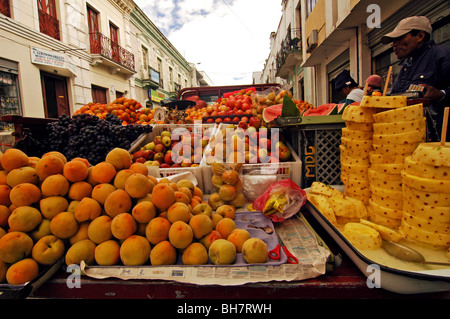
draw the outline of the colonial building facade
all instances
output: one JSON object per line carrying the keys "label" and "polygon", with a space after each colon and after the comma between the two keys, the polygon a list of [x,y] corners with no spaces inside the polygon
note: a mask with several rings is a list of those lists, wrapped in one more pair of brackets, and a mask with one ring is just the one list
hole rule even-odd
{"label": "colonial building facade", "polygon": [[[430,19],[433,27],[433,38],[438,44],[449,43],[450,7],[447,0],[428,1],[414,0],[381,0],[377,1],[367,0],[282,0],[282,15],[277,31],[270,36],[271,50],[262,74],[262,82],[274,75],[277,82],[286,82],[296,98],[305,100],[317,106],[325,103],[341,101],[342,95],[334,90],[334,77],[346,68],[358,84],[363,87],[366,79],[370,74],[380,74],[391,84],[399,71],[398,62],[391,47],[380,42],[381,36],[393,30],[399,21],[407,16],[424,15]],[[391,79],[386,79],[388,69],[392,64],[393,68]]]}
{"label": "colonial building facade", "polygon": [[[184,58],[132,0],[0,0],[0,41],[2,49],[0,53],[0,115],[16,115],[35,118],[56,118],[62,114],[71,115],[82,106],[90,102],[108,103],[119,97],[134,98],[144,105],[155,107],[161,99],[174,97],[181,88],[202,85],[203,78],[193,64],[188,63]],[[3,130],[12,129],[8,123],[1,123]]]}

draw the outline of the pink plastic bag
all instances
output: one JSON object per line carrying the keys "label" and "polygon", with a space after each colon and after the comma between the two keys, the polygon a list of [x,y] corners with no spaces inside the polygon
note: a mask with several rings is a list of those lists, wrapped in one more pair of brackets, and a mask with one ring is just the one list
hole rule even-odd
{"label": "pink plastic bag", "polygon": [[268,189],[255,200],[252,205],[254,209],[263,212],[266,202],[270,198],[272,194],[280,192],[285,193],[287,201],[286,205],[284,207],[283,212],[277,212],[267,215],[274,222],[281,222],[287,219],[297,213],[300,209],[306,202],[307,198],[306,192],[290,179],[285,179],[271,185]]}

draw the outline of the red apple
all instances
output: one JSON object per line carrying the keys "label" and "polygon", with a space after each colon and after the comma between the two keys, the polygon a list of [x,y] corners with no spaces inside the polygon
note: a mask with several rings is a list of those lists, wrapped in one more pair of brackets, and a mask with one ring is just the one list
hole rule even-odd
{"label": "red apple", "polygon": [[278,157],[280,161],[287,161],[289,160],[291,156],[291,152],[287,145],[280,141],[279,141],[276,146],[277,152]]}
{"label": "red apple", "polygon": [[249,143],[255,145],[259,144],[258,143],[259,137],[259,133],[255,131],[253,132],[249,135]]}
{"label": "red apple", "polygon": [[258,142],[258,146],[259,144],[260,148],[262,148],[267,149],[265,150],[270,151],[271,147],[271,140],[267,138],[264,137],[260,137]]}
{"label": "red apple", "polygon": [[240,122],[239,120],[238,127],[239,127],[245,130],[246,128],[247,130],[248,126],[247,122],[241,120]]}
{"label": "red apple", "polygon": [[172,152],[168,151],[164,156],[164,162],[170,165],[174,164],[174,162],[172,156]]}
{"label": "red apple", "polygon": [[154,160],[159,162],[162,163],[164,162],[164,153],[162,153],[158,152],[160,153],[155,153]]}
{"label": "red apple", "polygon": [[134,152],[132,156],[133,158],[133,160],[135,160],[140,157],[144,157],[145,158],[147,154],[146,155],[146,151],[142,150],[140,150],[135,152]]}
{"label": "red apple", "polygon": [[147,160],[143,157],[139,157],[135,159],[134,162],[139,163],[145,163]]}
{"label": "red apple", "polygon": [[152,150],[147,150],[146,153],[146,159],[149,160],[153,160],[154,158],[154,154],[156,153]]}
{"label": "red apple", "polygon": [[155,137],[153,143],[154,141],[155,145],[158,144],[162,144],[162,136],[159,136],[159,135]]}
{"label": "red apple", "polygon": [[258,117],[252,116],[249,121],[249,126],[252,126],[256,128],[257,129],[259,129],[261,125],[261,122]]}
{"label": "red apple", "polygon": [[155,150],[154,148],[155,153],[164,153],[166,151],[166,147],[161,143],[162,144],[156,144],[155,146]]}

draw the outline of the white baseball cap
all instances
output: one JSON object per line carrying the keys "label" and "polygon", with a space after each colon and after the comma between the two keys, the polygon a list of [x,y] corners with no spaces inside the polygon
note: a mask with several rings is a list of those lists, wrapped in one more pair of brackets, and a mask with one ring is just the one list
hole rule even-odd
{"label": "white baseball cap", "polygon": [[400,21],[392,32],[388,33],[381,38],[381,42],[385,44],[392,42],[396,38],[400,37],[406,34],[412,30],[419,30],[424,31],[431,35],[432,31],[432,27],[430,22],[428,18],[424,16],[414,16],[412,17],[408,17]]}

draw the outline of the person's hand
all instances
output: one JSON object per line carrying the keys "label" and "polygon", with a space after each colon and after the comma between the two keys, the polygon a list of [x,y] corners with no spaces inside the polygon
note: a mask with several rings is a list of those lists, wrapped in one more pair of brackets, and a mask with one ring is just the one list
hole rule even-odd
{"label": "person's hand", "polygon": [[424,95],[425,98],[429,98],[431,102],[437,102],[444,98],[445,94],[441,90],[437,89],[432,86],[425,84],[418,84],[426,88],[426,92]]}

